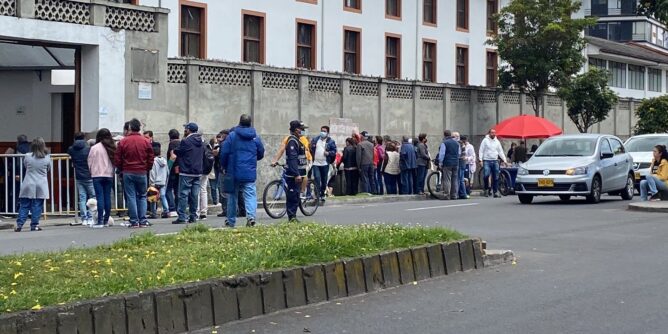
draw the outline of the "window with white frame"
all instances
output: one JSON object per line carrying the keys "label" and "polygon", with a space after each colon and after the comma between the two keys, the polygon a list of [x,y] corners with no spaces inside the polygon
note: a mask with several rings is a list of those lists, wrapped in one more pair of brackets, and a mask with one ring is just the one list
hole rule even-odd
{"label": "window with white frame", "polygon": [[589,60],[589,64],[590,68],[596,68],[604,70],[606,69],[606,60],[592,57],[590,57]]}
{"label": "window with white frame", "polygon": [[645,90],[645,67],[636,65],[632,65],[628,64],[629,85],[629,89],[641,90]]}
{"label": "window with white frame", "polygon": [[626,88],[626,64],[612,61],[608,61],[608,69],[610,73],[609,85],[612,87],[621,88]]}
{"label": "window with white frame", "polygon": [[651,91],[657,92],[661,92],[662,86],[662,71],[659,69],[648,69],[648,90]]}

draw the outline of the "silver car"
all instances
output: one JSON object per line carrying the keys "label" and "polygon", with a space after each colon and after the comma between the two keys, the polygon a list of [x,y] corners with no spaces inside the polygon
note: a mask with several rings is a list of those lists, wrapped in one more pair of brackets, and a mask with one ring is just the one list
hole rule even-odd
{"label": "silver car", "polygon": [[653,159],[653,150],[656,145],[668,145],[668,134],[650,134],[633,136],[627,140],[624,144],[625,147],[629,153],[633,158],[635,175],[636,189],[639,189],[640,181],[645,179],[648,174],[650,174],[650,166]]}
{"label": "silver car", "polygon": [[557,196],[564,201],[568,201],[573,196],[585,196],[590,203],[599,203],[602,192],[621,196],[625,200],[631,200],[634,195],[634,174],[632,157],[626,150],[620,139],[614,136],[594,134],[579,134],[558,136],[547,139],[526,163],[519,167],[515,188],[521,203],[530,204],[535,196]]}

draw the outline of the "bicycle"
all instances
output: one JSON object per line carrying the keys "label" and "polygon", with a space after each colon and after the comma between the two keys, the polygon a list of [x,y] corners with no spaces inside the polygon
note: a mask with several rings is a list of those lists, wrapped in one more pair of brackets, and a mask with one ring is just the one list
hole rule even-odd
{"label": "bicycle", "polygon": [[435,158],[432,163],[432,166],[436,166],[432,170],[428,175],[427,180],[427,188],[432,198],[441,199],[445,199],[446,196],[444,191],[442,188],[442,183],[443,175],[442,170],[438,166],[437,161]]}
{"label": "bicycle", "polygon": [[[283,172],[281,177],[268,183],[264,190],[262,199],[265,212],[273,219],[279,219],[285,216],[286,212],[286,196],[287,192],[286,171],[287,168],[285,164],[278,164],[272,167],[279,166],[283,168]],[[306,196],[300,200],[299,206],[300,210],[304,216],[310,216],[314,215],[320,204],[320,200],[316,197],[319,193],[319,189],[313,180],[309,179],[307,185]]]}

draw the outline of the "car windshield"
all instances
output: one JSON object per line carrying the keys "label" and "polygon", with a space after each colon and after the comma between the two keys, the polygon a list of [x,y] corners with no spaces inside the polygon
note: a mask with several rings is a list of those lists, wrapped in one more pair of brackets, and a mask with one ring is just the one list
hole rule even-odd
{"label": "car windshield", "polygon": [[590,156],[594,154],[597,140],[596,138],[554,138],[546,141],[538,148],[534,155],[538,157],[551,157],[574,156]]}
{"label": "car windshield", "polygon": [[668,136],[652,136],[648,137],[634,137],[630,138],[624,146],[628,152],[652,152],[655,145],[664,145],[668,146]]}

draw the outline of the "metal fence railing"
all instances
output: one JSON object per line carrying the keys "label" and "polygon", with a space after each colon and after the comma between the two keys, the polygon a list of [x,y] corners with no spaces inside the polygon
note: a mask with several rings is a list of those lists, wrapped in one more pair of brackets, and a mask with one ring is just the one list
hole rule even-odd
{"label": "metal fence railing", "polygon": [[[44,215],[63,216],[72,216],[77,215],[79,207],[78,198],[78,190],[76,186],[73,167],[68,154],[51,154],[52,165],[48,177],[48,186],[51,197],[44,202]],[[19,196],[21,181],[25,173],[25,168],[23,164],[24,154],[0,154],[0,197],[0,214],[7,215],[16,215],[18,211]],[[112,202],[112,212],[126,211],[120,180],[116,174],[112,189],[113,193]]]}

